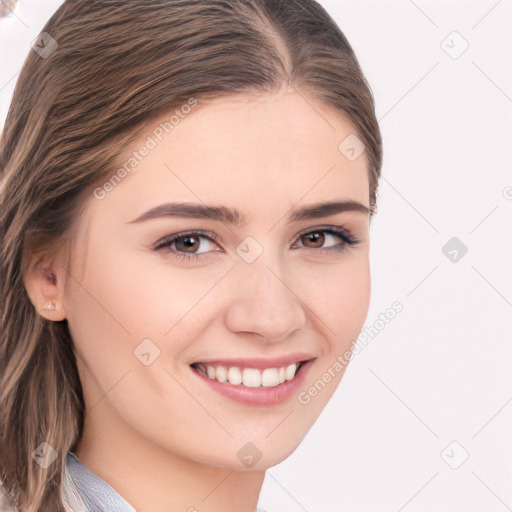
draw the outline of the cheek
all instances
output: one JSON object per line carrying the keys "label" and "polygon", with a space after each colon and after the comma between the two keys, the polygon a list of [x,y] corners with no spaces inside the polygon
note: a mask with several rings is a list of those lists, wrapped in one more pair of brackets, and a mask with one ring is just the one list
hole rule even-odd
{"label": "cheek", "polygon": [[363,327],[369,308],[371,292],[371,281],[369,261],[365,258],[351,261],[345,265],[341,264],[333,267],[332,271],[322,277],[317,276],[311,282],[315,284],[310,287],[310,306],[314,314],[310,316],[316,324],[314,329],[323,333],[324,337],[321,354],[318,359],[315,371],[311,372],[308,378],[296,397],[304,420],[311,426],[316,420],[338,386],[349,364],[352,348]]}
{"label": "cheek", "polygon": [[137,349],[149,346],[142,340],[150,339],[154,345],[148,345],[159,355],[152,367],[178,365],[185,357],[204,322],[215,316],[208,294],[229,268],[199,268],[187,270],[166,263],[165,257],[157,255],[153,256],[141,251],[126,251],[117,254],[114,249],[107,251],[93,251],[91,246],[88,256],[88,268],[83,281],[73,287],[73,299],[70,304],[69,325],[78,352],[102,387],[108,389],[112,379],[118,378],[129,368],[142,372],[141,382],[148,378],[147,368],[136,359]]}
{"label": "cheek", "polygon": [[343,332],[345,326],[350,326],[351,334],[351,340],[358,335],[362,328],[368,312],[371,292],[371,285],[369,264],[355,268],[350,274],[346,275],[344,281],[340,285],[341,289],[337,296],[334,290],[332,290],[333,301],[339,298],[338,308],[333,314],[338,314],[339,319],[336,326],[338,332]]}
{"label": "cheek", "polygon": [[368,312],[371,292],[371,283],[369,261],[367,259],[354,260],[345,265],[341,263],[332,267],[330,271],[324,269],[321,276],[317,275],[311,278],[307,289],[308,305],[313,312],[312,319],[316,318],[323,326],[322,330],[330,342],[331,348],[346,350],[357,336],[362,328]]}
{"label": "cheek", "polygon": [[131,328],[132,331],[146,335],[153,334],[160,337],[164,336],[184,319],[200,310],[205,296],[229,269],[229,263],[227,266],[217,265],[213,268],[209,267],[197,268],[177,265],[163,255],[158,254],[152,255],[142,252],[124,256],[121,264],[115,266],[108,278],[109,282],[105,284],[109,291],[109,302],[122,306],[119,314]]}

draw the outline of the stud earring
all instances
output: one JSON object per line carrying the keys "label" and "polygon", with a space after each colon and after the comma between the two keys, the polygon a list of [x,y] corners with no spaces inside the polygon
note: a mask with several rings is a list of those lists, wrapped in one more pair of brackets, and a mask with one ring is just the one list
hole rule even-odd
{"label": "stud earring", "polygon": [[49,302],[48,302],[43,305],[43,310],[46,311],[52,311],[56,310],[56,302],[57,301],[53,300]]}

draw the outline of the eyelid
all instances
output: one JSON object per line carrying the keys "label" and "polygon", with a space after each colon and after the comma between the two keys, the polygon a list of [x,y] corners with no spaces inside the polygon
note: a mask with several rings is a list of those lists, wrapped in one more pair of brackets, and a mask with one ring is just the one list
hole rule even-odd
{"label": "eyelid", "polygon": [[353,236],[350,230],[343,226],[330,225],[326,224],[327,225],[322,225],[311,227],[313,228],[308,228],[300,232],[296,237],[299,238],[310,233],[314,233],[318,231],[328,231],[339,232],[343,234],[348,238],[358,241],[355,236]]}

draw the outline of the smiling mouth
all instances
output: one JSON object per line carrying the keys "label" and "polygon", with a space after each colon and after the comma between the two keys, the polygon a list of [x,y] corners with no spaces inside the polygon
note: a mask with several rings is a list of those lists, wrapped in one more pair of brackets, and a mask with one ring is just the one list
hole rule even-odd
{"label": "smiling mouth", "polygon": [[253,388],[264,387],[275,387],[287,381],[292,381],[305,361],[299,361],[285,366],[260,369],[247,367],[218,365],[212,365],[205,363],[194,363],[189,365],[210,379],[223,383]]}

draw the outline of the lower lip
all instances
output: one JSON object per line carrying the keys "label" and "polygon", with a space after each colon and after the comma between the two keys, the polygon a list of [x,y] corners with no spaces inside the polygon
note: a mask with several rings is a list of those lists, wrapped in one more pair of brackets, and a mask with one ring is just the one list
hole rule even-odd
{"label": "lower lip", "polygon": [[277,405],[286,402],[298,389],[302,384],[310,367],[312,366],[314,359],[303,362],[293,379],[272,387],[261,387],[254,388],[226,383],[222,383],[205,375],[198,369],[191,367],[192,371],[202,379],[214,390],[221,394],[238,402],[250,405]]}

